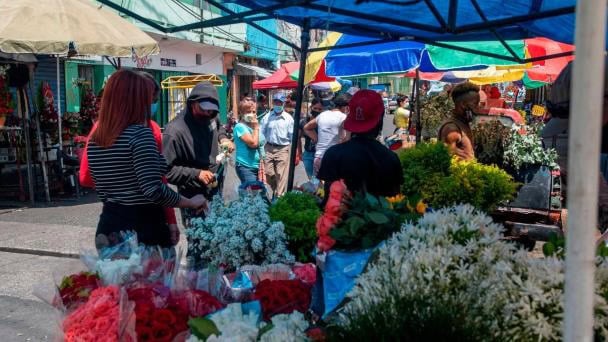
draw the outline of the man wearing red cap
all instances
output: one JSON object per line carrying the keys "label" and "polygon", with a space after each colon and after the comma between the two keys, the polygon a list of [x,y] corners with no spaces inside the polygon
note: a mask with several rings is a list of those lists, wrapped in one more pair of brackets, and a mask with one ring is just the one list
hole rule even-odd
{"label": "man wearing red cap", "polygon": [[329,195],[329,188],[334,181],[343,179],[350,191],[365,191],[377,196],[394,196],[400,192],[400,187],[403,182],[403,174],[398,156],[376,140],[382,129],[384,110],[383,98],[376,92],[369,90],[359,90],[352,98],[349,103],[349,112],[344,122],[344,129],[351,133],[351,139],[344,143],[332,146],[325,152],[318,175],[318,179],[325,181],[325,195]]}

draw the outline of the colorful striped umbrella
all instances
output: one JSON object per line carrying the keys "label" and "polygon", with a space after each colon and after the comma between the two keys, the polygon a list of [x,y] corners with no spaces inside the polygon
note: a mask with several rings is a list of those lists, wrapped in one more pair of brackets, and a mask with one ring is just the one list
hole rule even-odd
{"label": "colorful striped umbrella", "polygon": [[[410,41],[398,41],[379,44],[313,52],[307,58],[305,84],[311,83],[320,71],[324,75],[345,77],[375,74],[386,74],[403,73],[419,67],[421,79],[460,82],[467,79],[474,83],[483,84],[523,80],[528,87],[535,87],[552,82],[573,57],[564,57],[525,64],[516,64],[510,61],[452,49],[445,47],[432,46]],[[523,40],[510,40],[506,42],[519,58],[540,57],[556,53],[573,51],[574,46],[556,42],[546,38],[536,38]],[[486,52],[498,55],[511,56],[507,48],[500,41],[477,41],[469,42],[448,43],[473,50]],[[359,43],[372,40],[370,38],[353,36],[334,32],[330,32],[326,38],[320,43],[319,47],[337,46],[354,43]]]}

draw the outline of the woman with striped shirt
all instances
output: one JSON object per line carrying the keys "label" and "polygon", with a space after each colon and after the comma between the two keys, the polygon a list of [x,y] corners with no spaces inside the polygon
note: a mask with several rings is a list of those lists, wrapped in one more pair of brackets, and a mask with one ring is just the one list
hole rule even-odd
{"label": "woman with striped shirt", "polygon": [[96,244],[98,249],[119,242],[119,231],[133,230],[137,232],[139,242],[148,245],[172,246],[171,235],[163,207],[179,207],[200,210],[206,206],[207,202],[203,196],[195,196],[190,199],[180,196],[163,183],[161,178],[167,171],[168,167],[166,162],[159,152],[151,129],[147,126],[154,94],[154,84],[137,72],[126,70],[119,70],[110,77],[104,91],[97,127],[92,133],[87,150],[87,156],[92,177],[99,197],[103,203],[103,208],[96,234]]}

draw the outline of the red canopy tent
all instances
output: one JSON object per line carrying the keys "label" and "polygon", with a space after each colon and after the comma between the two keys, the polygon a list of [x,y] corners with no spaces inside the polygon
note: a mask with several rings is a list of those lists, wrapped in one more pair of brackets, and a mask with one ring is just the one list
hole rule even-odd
{"label": "red canopy tent", "polygon": [[[283,64],[280,69],[267,78],[253,83],[253,89],[295,89],[297,86],[297,81],[299,73],[299,62],[288,62],[290,63]],[[332,82],[337,80],[333,77],[327,76],[325,72],[325,61],[321,61],[323,62],[311,84],[317,83]]]}
{"label": "red canopy tent", "polygon": [[297,81],[292,79],[290,75],[299,68],[299,62],[290,62],[284,64],[275,72],[267,78],[262,80],[253,82],[253,89],[295,89],[297,86]]}

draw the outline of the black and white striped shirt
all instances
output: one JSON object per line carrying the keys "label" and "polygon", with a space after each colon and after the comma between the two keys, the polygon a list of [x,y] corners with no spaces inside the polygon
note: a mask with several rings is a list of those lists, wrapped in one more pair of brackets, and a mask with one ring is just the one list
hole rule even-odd
{"label": "black and white striped shirt", "polygon": [[168,167],[165,159],[159,153],[151,129],[142,125],[131,125],[124,130],[112,146],[105,148],[99,146],[92,141],[89,143],[87,153],[91,173],[98,195],[103,202],[110,202],[125,205],[141,205],[154,203],[166,207],[175,207],[181,199],[179,195],[162,182],[161,176],[165,174]]}

